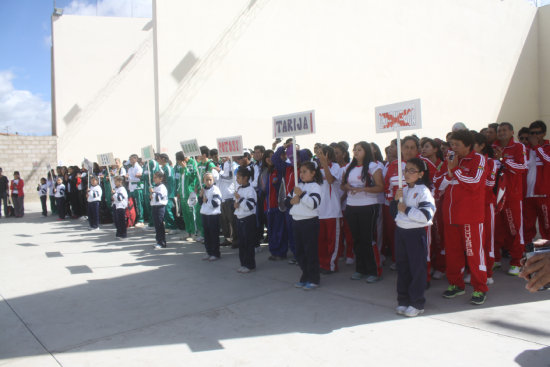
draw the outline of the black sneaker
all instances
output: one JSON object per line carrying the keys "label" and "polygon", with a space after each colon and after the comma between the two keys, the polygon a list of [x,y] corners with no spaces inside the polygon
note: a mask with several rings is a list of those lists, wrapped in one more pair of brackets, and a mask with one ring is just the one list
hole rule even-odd
{"label": "black sneaker", "polygon": [[448,299],[456,297],[456,296],[465,294],[465,290],[463,289],[461,289],[457,286],[453,285],[449,285],[449,286],[445,292],[443,293],[443,297]]}
{"label": "black sneaker", "polygon": [[485,302],[486,298],[486,294],[483,292],[478,291],[474,291],[472,295],[470,303],[471,303],[475,305],[481,305]]}

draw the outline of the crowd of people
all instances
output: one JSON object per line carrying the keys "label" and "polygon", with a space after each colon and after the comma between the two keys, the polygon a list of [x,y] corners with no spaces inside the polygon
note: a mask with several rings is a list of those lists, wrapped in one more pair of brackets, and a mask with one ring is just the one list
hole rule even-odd
{"label": "crowd of people", "polygon": [[[382,264],[390,261],[390,269],[397,271],[398,314],[415,317],[424,311],[425,293],[431,281],[446,277],[449,285],[442,296],[449,299],[465,294],[466,283],[472,285],[471,304],[479,305],[485,302],[490,285],[494,283],[493,272],[503,267],[501,258],[510,257],[506,274],[520,276],[525,244],[533,241],[539,232],[543,238],[549,238],[550,174],[550,143],[545,139],[546,124],[537,120],[520,131],[516,141],[513,126],[507,122],[491,124],[480,132],[468,130],[462,122],[455,124],[445,140],[411,135],[399,141],[402,161],[399,168],[396,139],[384,149],[385,159],[377,144],[359,141],[350,148],[347,142],[317,143],[312,150],[297,147],[294,158],[292,138],[284,142],[277,139],[269,150],[260,145],[238,157],[219,157],[216,149],[201,148],[201,156],[189,157],[178,151],[174,165],[167,154],[156,154],[154,160],[142,161],[135,153],[124,162],[117,158],[115,166],[101,168],[96,162],[91,173],[84,167],[56,167],[38,187],[46,216],[46,195],[50,196],[50,208],[59,218],[87,216],[92,231],[104,223],[116,223],[116,238],[126,239],[126,228],[134,226],[156,231],[156,248],[167,247],[166,233],[179,236],[172,241],[191,237],[205,245],[205,262],[220,259],[220,246],[239,248],[240,273],[250,273],[256,269],[255,255],[267,241],[271,260],[298,264],[303,272],[295,287],[311,290],[320,286],[321,277],[338,271],[340,259],[355,267],[351,280],[374,283],[382,280]],[[293,161],[297,160],[299,181],[295,184]],[[549,281],[549,273],[539,271],[542,282]]]}

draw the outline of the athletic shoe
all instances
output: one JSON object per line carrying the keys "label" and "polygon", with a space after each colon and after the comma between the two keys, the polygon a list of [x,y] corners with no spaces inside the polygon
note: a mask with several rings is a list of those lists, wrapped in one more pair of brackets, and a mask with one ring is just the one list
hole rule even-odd
{"label": "athletic shoe", "polygon": [[432,274],[432,278],[436,280],[440,280],[444,277],[444,273],[437,270]]}
{"label": "athletic shoe", "polygon": [[472,274],[468,273],[464,276],[464,281],[466,284],[470,284],[471,282],[471,275]]}
{"label": "athletic shoe", "polygon": [[456,297],[456,296],[465,294],[465,290],[464,289],[460,289],[458,286],[454,285],[449,285],[447,289],[443,294],[443,297],[448,299]]}
{"label": "athletic shoe", "polygon": [[396,263],[392,263],[390,266],[390,270],[395,271],[397,270],[397,266]]}
{"label": "athletic shoe", "polygon": [[220,246],[231,246],[232,244],[231,242],[226,239],[226,240],[221,243]]}
{"label": "athletic shoe", "polygon": [[355,259],[353,258],[348,258],[350,257],[346,258],[346,265],[353,265],[355,263]]}
{"label": "athletic shoe", "polygon": [[155,244],[154,247],[156,249],[160,249],[163,247],[159,244]]}
{"label": "athletic shoe", "polygon": [[423,313],[424,313],[424,309],[416,309],[415,307],[411,306],[409,306],[404,313],[404,316],[411,317],[415,317]]}
{"label": "athletic shoe", "polygon": [[398,315],[404,315],[406,310],[407,310],[408,307],[406,306],[397,306],[395,310]]}
{"label": "athletic shoe", "polygon": [[202,261],[206,261],[210,259],[210,255],[207,254],[205,255],[201,258]]}
{"label": "athletic shoe", "polygon": [[486,299],[486,296],[484,292],[476,291],[474,291],[472,295],[470,303],[474,304],[475,305],[480,305],[484,303]]}
{"label": "athletic shoe", "polygon": [[195,241],[199,242],[203,242],[204,241],[204,237],[200,236],[197,236],[195,239]]}
{"label": "athletic shoe", "polygon": [[513,276],[518,276],[520,272],[520,267],[516,266],[510,266],[509,270],[508,270],[507,274]]}
{"label": "athletic shoe", "polygon": [[487,283],[485,284],[490,285],[494,284],[494,279],[492,277],[488,277],[487,279]]}
{"label": "athletic shoe", "polygon": [[147,231],[155,231],[155,227],[151,226],[147,226],[147,227],[142,228]]}
{"label": "athletic shoe", "polygon": [[283,257],[272,255],[268,257],[268,260],[272,261],[276,261],[283,260],[286,258]]}
{"label": "athletic shoe", "polygon": [[354,272],[350,278],[352,280],[360,280],[365,277],[365,275],[361,273],[357,272],[355,272],[355,274]]}
{"label": "athletic shoe", "polygon": [[370,284],[375,283],[381,280],[383,278],[381,277],[370,275],[369,275],[366,280],[366,282]]}
{"label": "athletic shoe", "polygon": [[294,287],[297,288],[303,288],[307,285],[306,284],[305,282],[298,282],[294,284]]}
{"label": "athletic shoe", "polygon": [[288,260],[288,264],[292,265],[296,265],[297,264],[297,260],[294,258],[292,258]]}
{"label": "athletic shoe", "polygon": [[249,273],[254,269],[250,269],[246,267],[242,267],[242,271],[241,269],[240,273],[245,273],[243,274]]}
{"label": "athletic shoe", "polygon": [[236,270],[236,271],[240,273],[243,269],[245,267],[242,266],[240,267]]}
{"label": "athletic shoe", "polygon": [[302,288],[307,291],[312,290],[313,290],[319,287],[319,285],[314,283],[309,282]]}
{"label": "athletic shoe", "polygon": [[502,268],[501,267],[501,262],[494,262],[493,269],[493,270],[498,269]]}
{"label": "athletic shoe", "polygon": [[219,260],[219,257],[214,256],[210,256],[208,260],[209,261],[211,262]]}

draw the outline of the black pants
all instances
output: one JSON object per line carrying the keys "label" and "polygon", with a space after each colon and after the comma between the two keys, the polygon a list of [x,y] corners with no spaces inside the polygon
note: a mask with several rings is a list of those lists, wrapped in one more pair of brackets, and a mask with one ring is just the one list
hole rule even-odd
{"label": "black pants", "polygon": [[320,282],[319,266],[318,243],[318,239],[320,228],[320,224],[318,216],[310,219],[297,220],[293,220],[293,229],[296,254],[295,252],[296,259],[302,271],[300,282],[308,282],[316,284]]}
{"label": "black pants", "polygon": [[257,238],[256,247],[260,246],[260,242],[263,240],[264,234],[264,228],[267,224],[267,219],[266,214],[264,211],[264,205],[265,195],[260,191],[256,191],[257,195],[256,217],[257,233]]}
{"label": "black pants", "polygon": [[[0,195],[0,205],[2,205],[3,207],[4,214],[7,218],[8,215],[7,204],[8,195],[7,192],[1,192]],[[2,208],[0,206],[0,217],[2,216],[1,211]],[[3,202],[3,205],[2,204]]]}
{"label": "black pants", "polygon": [[395,253],[398,277],[397,282],[398,304],[401,306],[412,306],[418,309],[424,309],[425,301],[424,293],[427,283],[427,233],[425,228],[403,229],[396,226],[395,237]]}
{"label": "black pants", "polygon": [[155,229],[155,233],[156,243],[162,246],[162,247],[166,247],[166,236],[164,223],[165,207],[164,205],[155,205],[151,206],[153,218]]}
{"label": "black pants", "polygon": [[239,243],[239,257],[241,266],[243,266],[249,269],[255,269],[256,265],[255,260],[255,246],[257,241],[256,222],[256,215],[250,215],[241,219],[237,218],[237,224]]}
{"label": "black pants", "polygon": [[43,195],[45,196],[40,196],[40,198],[42,209],[42,214],[43,216],[47,216],[47,195]]}
{"label": "black pants", "polygon": [[212,215],[206,215],[202,214],[202,219],[204,231],[206,253],[211,256],[220,257],[220,243],[219,239],[220,225],[220,214]]}
{"label": "black pants", "polygon": [[88,218],[89,224],[91,228],[98,228],[99,226],[99,206],[100,202],[98,201],[94,201],[92,202],[88,202],[87,211]]}
{"label": "black pants", "polygon": [[126,214],[126,209],[122,208],[116,208],[115,211],[115,219],[116,233],[116,237],[126,238],[127,236],[127,230],[125,214]]}
{"label": "black pants", "polygon": [[236,218],[234,214],[235,209],[234,206],[234,199],[226,199],[221,205],[221,224],[222,232],[223,236],[227,239],[232,239],[233,244],[237,244],[238,233],[237,226],[237,222]]}
{"label": "black pants", "polygon": [[347,206],[345,212],[345,217],[349,225],[353,240],[354,250],[356,258],[356,272],[366,275],[378,276],[377,267],[372,243],[374,226],[376,222],[376,205],[370,205],[366,206]]}
{"label": "black pants", "polygon": [[66,214],[66,210],[65,197],[56,197],[56,205],[58,209],[58,215],[60,219],[65,219]]}

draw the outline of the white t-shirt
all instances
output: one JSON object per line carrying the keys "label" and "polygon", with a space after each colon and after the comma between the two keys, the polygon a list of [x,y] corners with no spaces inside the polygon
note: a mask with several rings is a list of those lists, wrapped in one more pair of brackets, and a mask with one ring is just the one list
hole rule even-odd
{"label": "white t-shirt", "polygon": [[332,163],[329,167],[331,173],[335,180],[332,184],[329,185],[325,175],[324,169],[321,168],[321,172],[323,177],[323,183],[321,186],[321,203],[319,209],[319,219],[338,218],[342,217],[341,202],[340,203],[342,190],[340,188],[342,170],[338,164]]}
{"label": "white t-shirt", "polygon": [[137,175],[141,175],[143,174],[143,170],[141,166],[136,162],[133,166],[128,169],[128,173],[129,191],[132,192],[137,189],[142,189],[141,180],[141,179],[137,177]]}
{"label": "white t-shirt", "polygon": [[[374,193],[368,193],[364,191],[354,194],[348,192],[347,200],[345,205],[354,206],[364,206],[369,205],[378,204],[378,194]],[[367,182],[363,182],[362,178],[362,174],[363,166],[355,166],[350,172],[348,178],[348,183],[353,187],[365,187]],[[371,183],[374,183],[374,178],[373,177],[375,172],[384,168],[376,162],[370,162],[368,172],[371,178]]]}
{"label": "white t-shirt", "polygon": [[[386,200],[384,191],[380,192],[381,193],[376,194],[378,198],[378,204],[385,204]],[[377,170],[380,169],[382,172],[384,178],[384,173],[385,167],[383,163],[377,161],[376,163],[378,167]],[[376,170],[375,171],[376,173]]]}

